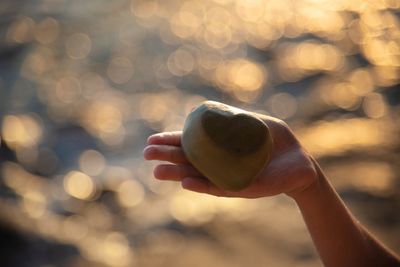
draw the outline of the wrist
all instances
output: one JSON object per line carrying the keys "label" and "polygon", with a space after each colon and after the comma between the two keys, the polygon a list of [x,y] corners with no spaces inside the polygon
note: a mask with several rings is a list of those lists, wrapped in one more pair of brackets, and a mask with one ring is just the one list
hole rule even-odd
{"label": "wrist", "polygon": [[287,195],[292,198],[296,203],[299,207],[305,205],[311,201],[313,201],[317,200],[322,196],[323,188],[321,181],[323,178],[318,177],[315,181],[306,187],[301,190],[300,190]]}
{"label": "wrist", "polygon": [[310,178],[311,182],[304,187],[299,190],[286,194],[290,197],[296,202],[299,207],[305,205],[311,201],[318,201],[318,199],[322,199],[324,195],[327,191],[332,190],[332,188],[328,181],[326,176],[322,172],[319,166],[313,158],[311,158],[315,169],[315,176]]}

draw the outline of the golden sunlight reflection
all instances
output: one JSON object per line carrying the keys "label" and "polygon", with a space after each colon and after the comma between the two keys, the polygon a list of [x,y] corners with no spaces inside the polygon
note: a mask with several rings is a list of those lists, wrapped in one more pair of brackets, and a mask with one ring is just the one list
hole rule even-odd
{"label": "golden sunlight reflection", "polygon": [[347,150],[379,147],[382,146],[390,146],[396,140],[393,126],[389,126],[385,121],[379,120],[353,118],[351,119],[342,119],[334,122],[320,121],[306,128],[301,129],[297,133],[307,149],[316,156],[321,156],[329,154],[339,154],[344,152]]}
{"label": "golden sunlight reflection", "polygon": [[217,68],[215,73],[218,86],[224,90],[224,91],[231,92],[235,97],[244,102],[248,102],[256,100],[259,95],[261,87],[267,82],[268,76],[266,70],[261,66],[253,62],[242,59],[239,59],[228,62],[219,64],[218,68]]}
{"label": "golden sunlight reflection", "polygon": [[119,84],[123,84],[129,81],[133,75],[134,71],[133,65],[129,58],[122,57],[113,57],[107,69],[107,73],[110,79],[115,83]]}
{"label": "golden sunlight reflection", "polygon": [[373,79],[369,70],[367,69],[359,68],[351,72],[349,79],[349,81],[352,85],[350,89],[356,94],[361,96],[366,94],[370,92],[374,89]]}
{"label": "golden sunlight reflection", "polygon": [[311,42],[305,42],[298,44],[285,44],[281,46],[283,56],[279,58],[277,63],[281,73],[280,74],[283,79],[289,81],[294,81],[299,80],[305,76],[312,74],[319,71],[333,72],[338,71],[344,66],[344,57],[342,52],[334,46],[326,44],[318,43],[313,41]]}
{"label": "golden sunlight reflection", "polygon": [[59,34],[59,22],[55,19],[50,17],[46,17],[48,18],[45,18],[36,25],[35,32],[35,38],[38,42],[47,45],[45,44],[50,44],[54,42],[57,38]]}
{"label": "golden sunlight reflection", "polygon": [[125,207],[133,207],[137,205],[141,202],[142,202],[145,196],[145,193],[142,185],[136,181],[134,180],[127,180],[123,182],[122,182],[118,188],[117,191],[118,200],[121,205]]}
{"label": "golden sunlight reflection", "polygon": [[19,147],[31,147],[36,145],[40,140],[42,136],[42,129],[40,121],[36,117],[29,114],[23,115],[8,115],[3,118],[2,127],[2,135],[4,140],[11,148],[15,149]]}
{"label": "golden sunlight reflection", "polygon": [[89,260],[94,261],[106,266],[132,266],[134,260],[134,256],[133,252],[129,249],[127,240],[123,235],[117,232],[112,232],[96,235],[89,235],[83,239],[78,243],[83,256]]}
{"label": "golden sunlight reflection", "polygon": [[1,175],[4,177],[4,181],[5,185],[12,189],[22,198],[20,204],[23,211],[30,217],[34,219],[40,219],[46,214],[48,202],[45,194],[46,190],[46,186],[44,182],[40,177],[33,175],[22,169],[18,164],[7,162],[2,164],[2,171]]}
{"label": "golden sunlight reflection", "polygon": [[[334,165],[326,170],[329,175],[337,177],[334,181],[336,187],[340,188],[349,186],[349,184],[354,187],[369,192],[374,193],[378,193],[384,195],[393,192],[394,184],[396,183],[396,179],[393,171],[388,163],[382,162],[352,162],[339,165]],[[351,172],[351,178],[349,181],[348,177]]]}
{"label": "golden sunlight reflection", "polygon": [[169,204],[169,209],[172,216],[183,223],[191,225],[200,225],[210,221],[218,214],[223,214],[228,217],[237,220],[246,219],[246,212],[250,212],[256,208],[256,204],[245,199],[231,198],[220,199],[213,196],[203,196],[195,193],[183,191],[185,192],[178,192],[174,195]]}
{"label": "golden sunlight reflection", "polygon": [[41,217],[45,212],[46,210],[46,204],[47,204],[45,196],[41,193],[37,191],[27,191],[23,196],[23,207],[26,212],[32,217],[37,218]]}
{"label": "golden sunlight reflection", "polygon": [[178,76],[183,76],[189,73],[193,70],[194,66],[194,59],[190,52],[184,49],[178,49],[168,57],[167,65],[170,72],[175,75]]}
{"label": "golden sunlight reflection", "polygon": [[67,240],[64,240],[64,235],[62,231],[62,225],[63,221],[62,217],[48,211],[48,212],[43,215],[40,219],[39,223],[37,226],[37,231],[41,233],[44,237],[49,238],[56,240],[63,240],[64,243]]}
{"label": "golden sunlight reflection", "polygon": [[80,78],[80,82],[82,91],[83,98],[84,97],[89,100],[94,99],[96,98],[97,94],[105,89],[105,83],[104,78],[97,73],[93,72],[86,72],[88,73],[84,73]]}
{"label": "golden sunlight reflection", "polygon": [[207,17],[207,22],[204,27],[204,35],[203,37],[206,44],[211,47],[215,49],[221,49],[229,45],[232,40],[232,30],[231,26],[229,22],[231,21],[231,16],[229,12],[222,8],[215,8],[210,10]]}
{"label": "golden sunlight reflection", "polygon": [[[184,248],[185,244],[185,238],[180,232],[173,230],[156,230],[149,234],[146,238],[146,244],[148,248],[150,254],[155,254],[161,256],[160,258],[156,257],[152,257],[155,259],[151,259],[148,258],[146,262],[159,262],[163,261],[162,255],[176,253],[180,251]],[[175,244],[172,246],[165,246],[165,244]]]}
{"label": "golden sunlight reflection", "polygon": [[145,0],[141,0],[137,1],[138,0],[132,0],[131,3],[131,12],[136,16],[142,18],[148,18],[152,16],[156,13],[158,6],[158,2],[153,0],[148,0],[150,1]]}
{"label": "golden sunlight reflection", "polygon": [[381,94],[375,93],[371,93],[366,96],[363,103],[363,109],[365,113],[368,117],[375,118],[379,118],[385,115],[387,111],[387,106],[385,100]]}
{"label": "golden sunlight reflection", "polygon": [[64,103],[71,103],[75,101],[80,97],[81,91],[81,87],[80,83],[78,79],[70,76],[71,77],[65,77],[59,80],[56,85],[55,92],[56,90],[56,95],[59,100]]}
{"label": "golden sunlight reflection", "polygon": [[49,71],[56,63],[56,59],[53,51],[47,48],[41,48],[27,56],[23,63],[21,70],[21,76],[29,80],[35,80],[40,79],[41,75],[42,75]]}
{"label": "golden sunlight reflection", "polygon": [[206,8],[204,3],[200,1],[186,1],[188,2],[184,2],[180,9],[178,16],[179,21],[183,22],[190,30],[191,34],[196,34],[197,29],[198,30],[206,16]]}
{"label": "golden sunlight reflection", "polygon": [[92,47],[92,43],[90,38],[87,34],[83,33],[75,33],[71,35],[70,35],[66,41],[66,51],[68,56],[73,59],[83,59],[88,56],[90,52]]}
{"label": "golden sunlight reflection", "polygon": [[218,67],[219,63],[221,63],[222,59],[222,56],[218,54],[208,53],[204,53],[206,54],[203,54],[198,57],[199,65],[203,68],[207,70],[213,70]]}
{"label": "golden sunlight reflection", "polygon": [[330,98],[333,104],[341,108],[350,110],[354,108],[359,102],[360,100],[358,96],[353,93],[352,85],[347,83],[337,83],[331,90],[330,94]]}
{"label": "golden sunlight reflection", "polygon": [[22,170],[20,166],[14,163],[8,162],[6,162],[2,164],[2,174],[4,181],[5,185],[11,188],[19,194],[21,194],[25,191],[26,185],[27,177],[26,173]]}
{"label": "golden sunlight reflection", "polygon": [[98,253],[101,253],[101,257],[106,264],[113,266],[128,266],[132,264],[133,258],[133,254],[130,249],[128,241],[124,235],[120,233],[116,232],[112,232],[105,236],[105,238],[101,241]]}
{"label": "golden sunlight reflection", "polygon": [[90,105],[86,107],[84,112],[82,114],[82,122],[85,127],[94,135],[99,137],[104,143],[111,145],[115,145],[120,144],[124,140],[125,134],[125,130],[123,126],[123,115],[124,101],[121,99],[115,99],[113,102],[110,97],[109,101],[103,100],[94,102]]}
{"label": "golden sunlight reflection", "polygon": [[79,165],[81,170],[85,173],[89,175],[95,176],[101,174],[105,167],[106,163],[106,161],[103,155],[99,152],[95,150],[86,150],[80,155],[79,160]]}
{"label": "golden sunlight reflection", "polygon": [[236,2],[236,11],[241,18],[246,21],[255,22],[257,22],[263,15],[264,11],[265,1],[259,0],[239,0],[237,1]]}
{"label": "golden sunlight reflection", "polygon": [[[154,0],[82,1],[78,6],[63,0],[55,1],[39,0],[32,3],[8,0],[1,2],[2,18],[0,49],[0,185],[0,233],[7,225],[23,242],[8,242],[10,257],[16,259],[15,267],[27,258],[41,266],[165,266],[190,266],[195,261],[204,266],[252,266],[269,261],[271,266],[320,266],[320,262],[294,204],[284,196],[249,200],[214,197],[183,190],[179,182],[154,179],[153,168],[161,162],[144,160],[142,152],[148,136],[161,131],[181,131],[188,113],[203,100],[215,100],[285,120],[305,147],[319,162],[340,194],[344,193],[351,208],[391,247],[400,253],[397,206],[399,191],[399,163],[400,0],[278,0]],[[49,256],[48,251],[62,257]],[[226,257],[226,250],[235,257]]]}
{"label": "golden sunlight reflection", "polygon": [[96,186],[94,182],[91,177],[81,172],[77,171],[70,171],[64,178],[64,179],[63,183],[65,191],[72,196],[76,198],[84,200],[88,200],[92,198],[95,194],[96,190]]}
{"label": "golden sunlight reflection", "polygon": [[7,42],[24,43],[29,41],[32,37],[32,33],[35,26],[35,23],[33,19],[29,17],[22,17],[12,23],[7,32]]}
{"label": "golden sunlight reflection", "polygon": [[169,107],[174,106],[180,95],[176,92],[170,92],[172,93],[150,94],[143,96],[140,102],[139,111],[142,118],[150,123],[159,123],[163,121],[169,115],[170,111]]}
{"label": "golden sunlight reflection", "polygon": [[188,197],[184,194],[180,194],[175,196],[172,200],[170,204],[170,211],[173,217],[180,221],[184,223],[193,224],[201,224],[207,222],[211,220],[215,214],[216,210],[215,203],[212,199],[212,197],[207,197],[205,198],[201,197],[195,198],[196,196],[189,201],[187,201]]}
{"label": "golden sunlight reflection", "polygon": [[188,114],[197,106],[202,102],[207,100],[206,99],[202,96],[198,95],[193,95],[188,98],[187,99],[184,104],[184,114]]}
{"label": "golden sunlight reflection", "polygon": [[373,73],[374,81],[377,85],[386,87],[387,86],[392,86],[398,83],[399,83],[400,77],[400,73],[399,68],[397,65],[396,67],[392,66],[374,66],[373,71]]}
{"label": "golden sunlight reflection", "polygon": [[72,242],[76,242],[83,239],[88,233],[89,229],[88,225],[82,217],[78,215],[72,215],[65,219],[62,226],[62,229],[66,238],[68,239]]}
{"label": "golden sunlight reflection", "polygon": [[291,117],[294,116],[297,110],[297,102],[295,97],[290,94],[286,93],[279,93],[272,95],[267,101],[267,106],[271,111],[274,116],[282,119],[286,119]]}
{"label": "golden sunlight reflection", "polygon": [[104,186],[110,190],[117,191],[117,190],[121,183],[132,178],[133,174],[131,170],[123,167],[115,166],[107,166],[107,167],[104,171],[104,177],[105,181],[104,182]]}
{"label": "golden sunlight reflection", "polygon": [[114,218],[111,212],[110,211],[105,205],[97,203],[90,203],[87,207],[84,214],[89,228],[91,229],[108,230],[112,228],[113,224],[113,218]]}

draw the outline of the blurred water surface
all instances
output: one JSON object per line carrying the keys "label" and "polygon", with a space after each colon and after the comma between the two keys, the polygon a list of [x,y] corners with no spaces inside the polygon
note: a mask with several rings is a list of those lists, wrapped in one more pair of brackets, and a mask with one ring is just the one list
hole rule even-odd
{"label": "blurred water surface", "polygon": [[148,135],[160,131],[181,130],[186,115],[195,105],[206,99],[212,99],[284,119],[290,124],[305,146],[319,161],[339,192],[358,218],[389,246],[400,252],[400,143],[399,139],[400,111],[400,2],[396,0],[363,1],[359,0],[280,0],[204,0],[128,1],[2,0],[0,6],[0,222],[0,266],[245,266],[322,266],[294,203],[283,196],[254,200],[216,198],[183,191],[178,184],[156,181],[151,174],[154,163],[144,162],[141,153]]}

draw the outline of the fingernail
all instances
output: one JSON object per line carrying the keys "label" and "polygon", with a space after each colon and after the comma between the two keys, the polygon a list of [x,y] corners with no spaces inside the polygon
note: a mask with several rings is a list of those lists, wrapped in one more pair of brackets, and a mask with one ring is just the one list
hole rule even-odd
{"label": "fingernail", "polygon": [[150,136],[149,136],[147,140],[147,143],[151,145],[152,144],[154,144],[157,140],[157,138],[160,138],[160,134],[155,134]]}
{"label": "fingernail", "polygon": [[153,139],[153,135],[152,135],[148,137],[147,140],[147,144],[150,144],[152,139]]}
{"label": "fingernail", "polygon": [[143,155],[146,160],[149,160],[150,158],[150,153],[149,155],[150,147],[145,147],[142,152]]}
{"label": "fingernail", "polygon": [[188,181],[187,183],[187,178],[183,178],[181,181],[181,184],[182,188],[187,189],[187,185]]}

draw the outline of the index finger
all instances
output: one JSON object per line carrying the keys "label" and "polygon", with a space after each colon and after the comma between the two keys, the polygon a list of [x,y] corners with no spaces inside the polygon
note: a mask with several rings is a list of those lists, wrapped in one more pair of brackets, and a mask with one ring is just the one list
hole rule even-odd
{"label": "index finger", "polygon": [[181,145],[181,141],[182,131],[177,131],[175,132],[165,132],[152,135],[147,139],[147,143],[150,145],[164,145],[179,146]]}

